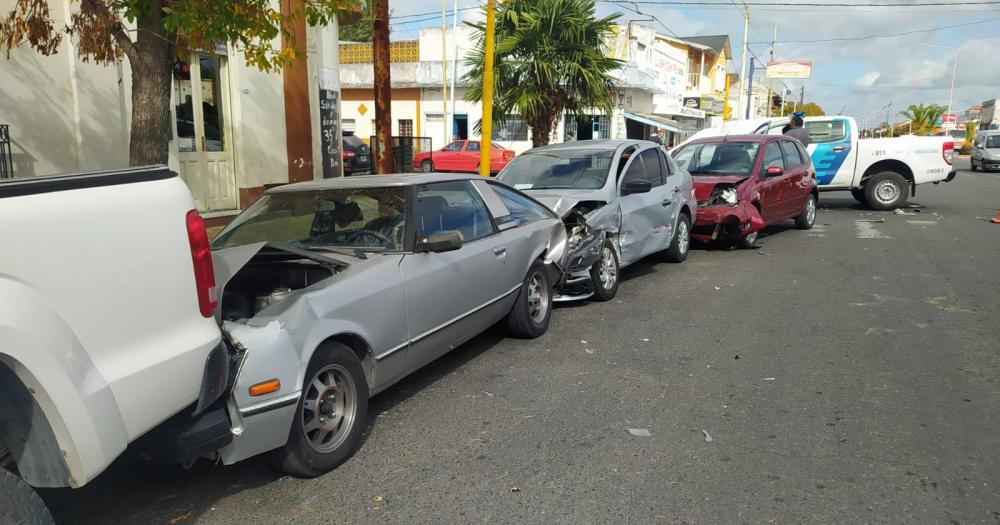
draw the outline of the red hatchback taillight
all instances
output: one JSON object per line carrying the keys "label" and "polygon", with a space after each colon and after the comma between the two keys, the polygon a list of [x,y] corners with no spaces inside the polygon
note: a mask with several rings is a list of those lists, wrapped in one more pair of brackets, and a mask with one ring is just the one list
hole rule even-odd
{"label": "red hatchback taillight", "polygon": [[942,148],[942,154],[943,158],[949,165],[953,165],[954,149],[954,142],[944,142]]}
{"label": "red hatchback taillight", "polygon": [[343,153],[343,157],[346,158],[352,158],[357,156],[357,155],[354,151],[350,150],[344,150]]}
{"label": "red hatchback taillight", "polygon": [[186,224],[193,265],[199,307],[202,317],[212,317],[218,304],[216,295],[214,271],[210,246],[204,222],[197,210],[190,210],[186,216]]}

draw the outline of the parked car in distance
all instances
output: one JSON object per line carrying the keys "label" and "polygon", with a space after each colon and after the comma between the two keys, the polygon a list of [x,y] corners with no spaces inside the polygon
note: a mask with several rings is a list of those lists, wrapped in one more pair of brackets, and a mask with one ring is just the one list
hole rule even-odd
{"label": "parked car in distance", "polygon": [[[909,196],[915,195],[917,186],[929,183],[951,182],[958,174],[952,165],[955,143],[950,137],[905,136],[889,138],[860,139],[856,119],[843,116],[805,117],[805,128],[810,132],[811,142],[807,147],[816,171],[818,191],[849,190],[856,200],[876,210],[892,210],[903,206]],[[780,135],[789,117],[771,117],[755,119],[725,122],[723,126],[701,130],[682,144],[710,136],[751,134]]]}
{"label": "parked car in distance", "polygon": [[984,131],[979,131],[971,155],[971,170],[974,171],[981,169],[985,171],[1000,170],[1000,131],[994,130],[988,130]]}
{"label": "parked car in distance", "polygon": [[678,165],[686,169],[693,177],[698,209],[691,236],[702,243],[717,240],[735,240],[740,247],[750,248],[756,243],[759,230],[767,225],[793,218],[800,229],[811,229],[815,221],[818,192],[816,184],[816,175],[808,153],[799,141],[783,136],[761,135],[730,136],[713,137],[696,140],[674,150],[672,154]]}
{"label": "parked car in distance", "polygon": [[[83,487],[100,474],[128,447],[151,434],[159,434],[167,448],[178,451],[177,463],[196,458],[201,441],[188,430],[216,428],[222,422],[221,444],[230,436],[226,415],[215,403],[223,396],[229,370],[229,357],[214,315],[216,304],[214,277],[207,233],[187,185],[173,172],[164,166],[0,180],[0,217],[5,225],[0,235],[0,349],[0,523],[51,523],[51,516],[30,487]],[[194,458],[183,455],[194,449]]]}
{"label": "parked car in distance", "polygon": [[[438,150],[416,154],[413,159],[413,166],[419,166],[421,171],[425,173],[438,172],[452,172],[479,173],[481,145],[479,140],[457,140]],[[495,174],[502,170],[515,156],[514,151],[492,143],[490,154],[490,171]]]}
{"label": "parked car in distance", "polygon": [[640,140],[597,140],[571,142],[535,148],[520,155],[497,176],[499,181],[521,190],[548,206],[565,222],[569,237],[569,255],[566,280],[560,285],[558,300],[575,300],[590,297],[603,301],[613,298],[617,292],[620,269],[650,254],[662,252],[667,260],[681,263],[687,258],[690,228],[697,206],[693,194],[691,176],[668,156],[663,148],[653,142]]}
{"label": "parked car in distance", "polygon": [[343,163],[345,176],[370,174],[372,169],[371,148],[352,132],[348,131],[343,131],[342,149]]}
{"label": "parked car in distance", "polygon": [[218,454],[225,465],[268,450],[273,463],[285,471],[300,476],[318,476],[346,460],[361,444],[369,398],[501,320],[515,337],[538,337],[547,330],[552,310],[552,286],[562,276],[567,236],[562,222],[544,206],[510,188],[478,176],[434,173],[351,177],[293,184],[269,189],[215,238],[213,246],[221,295],[220,314],[224,332],[241,360],[228,406],[236,434],[232,443]]}

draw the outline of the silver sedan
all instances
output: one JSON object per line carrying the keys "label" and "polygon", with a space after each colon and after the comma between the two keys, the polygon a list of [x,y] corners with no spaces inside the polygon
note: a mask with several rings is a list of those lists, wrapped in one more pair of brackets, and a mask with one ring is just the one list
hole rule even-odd
{"label": "silver sedan", "polygon": [[552,310],[552,286],[562,277],[567,239],[564,223],[542,204],[502,184],[476,176],[424,174],[355,177],[294,184],[271,189],[233,221],[213,242],[217,286],[223,288],[219,318],[234,353],[235,372],[228,407],[234,438],[218,455],[227,465],[267,450],[276,466],[298,476],[317,476],[335,467],[349,457],[360,444],[369,398],[501,320],[515,337],[534,338],[546,332]]}
{"label": "silver sedan", "polygon": [[566,280],[560,286],[559,301],[591,297],[604,302],[616,296],[620,269],[650,254],[661,253],[669,262],[682,262],[687,258],[691,226],[697,207],[690,174],[674,162],[658,144],[642,140],[596,140],[571,142],[532,149],[517,157],[497,176],[500,181],[521,190],[545,204],[563,218],[569,231],[569,254]]}

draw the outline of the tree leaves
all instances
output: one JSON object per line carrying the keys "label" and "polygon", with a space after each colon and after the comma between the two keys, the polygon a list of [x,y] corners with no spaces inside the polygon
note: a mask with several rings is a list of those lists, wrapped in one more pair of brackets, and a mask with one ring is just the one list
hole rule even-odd
{"label": "tree leaves", "polygon": [[304,55],[294,40],[292,26],[303,18],[310,25],[326,25],[338,12],[356,6],[359,0],[306,0],[290,11],[278,10],[270,0],[172,0],[167,3],[160,0],[81,0],[79,9],[70,16],[70,25],[61,28],[56,26],[49,13],[48,0],[17,0],[12,10],[0,20],[0,46],[9,56],[10,50],[26,43],[43,55],[55,54],[65,34],[75,38],[81,59],[111,64],[136,43],[135,31],[126,30],[125,21],[141,26],[144,21],[160,24],[154,32],[162,38],[168,38],[182,55],[196,49],[211,49],[220,44],[230,43],[242,51],[250,65],[266,71],[283,68]]}
{"label": "tree leaves", "polygon": [[908,110],[899,112],[900,115],[910,120],[912,124],[912,133],[916,135],[930,135],[937,126],[937,121],[948,108],[935,104],[925,105],[921,102],[920,104],[910,105]]}
{"label": "tree leaves", "polygon": [[[534,145],[549,143],[548,132],[557,118],[564,110],[570,113],[591,109],[610,114],[615,78],[612,73],[623,65],[621,61],[605,56],[604,49],[619,14],[601,18],[594,17],[594,0],[520,0],[499,5],[496,20],[496,59],[494,65],[494,85],[493,120],[502,126],[510,117],[521,116],[532,127]],[[484,69],[484,24],[471,24],[479,30],[479,39],[470,62],[470,69],[463,79],[470,85],[465,98],[470,101],[481,100]]]}

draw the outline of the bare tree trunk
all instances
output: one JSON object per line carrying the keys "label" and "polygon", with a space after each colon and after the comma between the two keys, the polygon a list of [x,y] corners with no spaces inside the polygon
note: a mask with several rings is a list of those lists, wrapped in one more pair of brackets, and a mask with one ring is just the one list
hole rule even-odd
{"label": "bare tree trunk", "polygon": [[[129,54],[132,76],[132,117],[130,143],[130,165],[135,166],[157,164],[168,164],[169,144],[172,134],[170,122],[170,100],[171,74],[174,57],[173,35],[165,32],[162,25],[162,5],[160,1],[154,1],[146,14],[139,19],[134,52]],[[198,67],[198,63],[191,66]]]}

